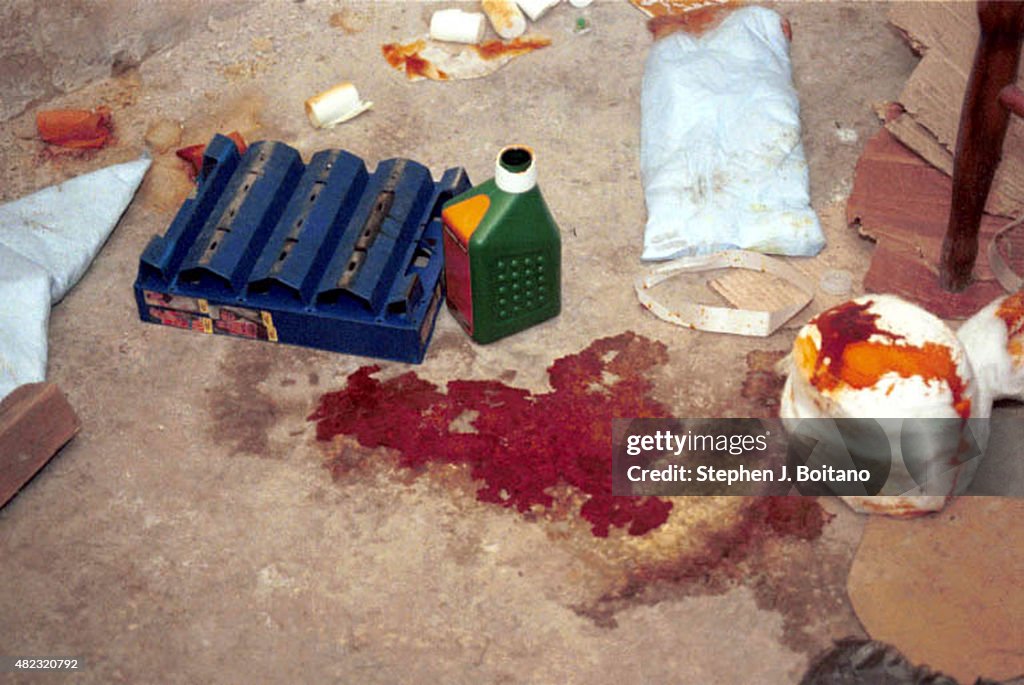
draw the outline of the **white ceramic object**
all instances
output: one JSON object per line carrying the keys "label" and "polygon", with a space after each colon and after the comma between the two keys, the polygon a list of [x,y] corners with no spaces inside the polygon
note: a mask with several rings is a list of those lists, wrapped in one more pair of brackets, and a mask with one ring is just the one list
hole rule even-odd
{"label": "white ceramic object", "polygon": [[962,325],[957,334],[967,351],[980,384],[983,401],[991,403],[1000,399],[1024,400],[1024,291],[999,298],[981,310]]}
{"label": "white ceramic object", "polygon": [[372,107],[373,102],[362,102],[355,86],[348,82],[343,82],[330,89],[308,99],[305,103],[305,110],[312,125],[317,128],[329,128],[351,119]]}
{"label": "white ceramic object", "polygon": [[[820,433],[814,437],[827,443],[838,435],[828,421],[801,423],[802,419],[858,419],[875,431],[882,430],[890,448],[874,454],[859,451],[866,442],[851,444],[848,438],[842,446],[860,459],[882,464],[891,457],[889,474],[880,495],[848,495],[841,498],[858,512],[908,516],[941,510],[950,497],[963,491],[970,483],[981,459],[966,454],[972,447],[983,452],[987,438],[986,420],[991,413],[991,403],[979,386],[964,346],[950,328],[933,314],[890,294],[862,296],[824,312],[801,328],[788,361],[789,371],[781,399],[780,414],[789,432]],[[918,419],[948,419],[944,421],[914,421]]]}
{"label": "white ceramic object", "polygon": [[460,9],[445,9],[436,11],[432,16],[430,24],[430,36],[433,40],[470,44],[480,43],[483,38],[486,26],[486,19],[483,13],[466,12]]}

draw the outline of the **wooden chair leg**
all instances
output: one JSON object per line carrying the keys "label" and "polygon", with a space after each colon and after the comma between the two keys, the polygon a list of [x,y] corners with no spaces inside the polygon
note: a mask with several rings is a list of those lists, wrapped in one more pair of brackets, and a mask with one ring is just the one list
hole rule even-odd
{"label": "wooden chair leg", "polygon": [[952,203],[946,237],[943,244],[940,277],[942,287],[953,292],[961,291],[971,283],[972,273],[978,250],[978,232],[984,208],[1001,154],[1010,114],[999,97],[1002,90],[1016,82],[1022,39],[1024,35],[1024,1],[978,0],[978,13],[981,31],[962,109],[954,161]]}

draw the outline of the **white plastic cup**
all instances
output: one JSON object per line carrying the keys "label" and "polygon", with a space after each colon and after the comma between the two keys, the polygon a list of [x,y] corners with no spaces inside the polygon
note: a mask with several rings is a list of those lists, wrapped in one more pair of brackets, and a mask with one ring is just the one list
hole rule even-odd
{"label": "white plastic cup", "polygon": [[496,33],[504,40],[509,40],[519,37],[525,33],[527,26],[526,20],[515,0],[482,0],[482,8]]}
{"label": "white plastic cup", "polygon": [[449,42],[472,44],[477,44],[482,40],[485,30],[485,16],[481,13],[466,12],[460,9],[445,9],[434,12],[430,24],[430,37],[435,40]]}
{"label": "white plastic cup", "polygon": [[329,128],[352,118],[372,107],[373,102],[365,102],[361,101],[356,87],[350,82],[343,82],[330,89],[308,99],[305,103],[305,110],[312,125],[317,128]]}

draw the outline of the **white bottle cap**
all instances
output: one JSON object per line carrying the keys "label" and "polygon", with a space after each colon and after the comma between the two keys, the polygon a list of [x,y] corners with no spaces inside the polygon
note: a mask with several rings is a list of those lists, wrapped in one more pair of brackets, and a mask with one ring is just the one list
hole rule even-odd
{"label": "white bottle cap", "polygon": [[571,5],[576,8],[584,8],[590,5],[593,0],[569,0]]}
{"label": "white bottle cap", "polygon": [[525,145],[511,145],[502,149],[497,158],[495,168],[495,181],[498,188],[503,191],[516,194],[527,192],[536,186],[537,180],[537,174],[533,150]]}
{"label": "white bottle cap", "polygon": [[466,12],[460,9],[445,9],[434,12],[430,24],[430,37],[435,40],[450,42],[473,44],[479,43],[483,37],[485,29],[485,16],[481,13]]}

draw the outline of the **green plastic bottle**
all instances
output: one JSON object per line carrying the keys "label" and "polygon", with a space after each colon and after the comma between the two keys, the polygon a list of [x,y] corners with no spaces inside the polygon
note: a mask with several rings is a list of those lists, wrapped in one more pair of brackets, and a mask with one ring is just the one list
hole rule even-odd
{"label": "green plastic bottle", "polygon": [[560,279],[561,241],[559,229],[537,186],[533,150],[517,145],[504,148],[498,155],[494,178],[447,202],[443,207],[445,268],[448,306],[453,315],[477,343],[488,343],[517,332],[558,315],[561,307]]}

